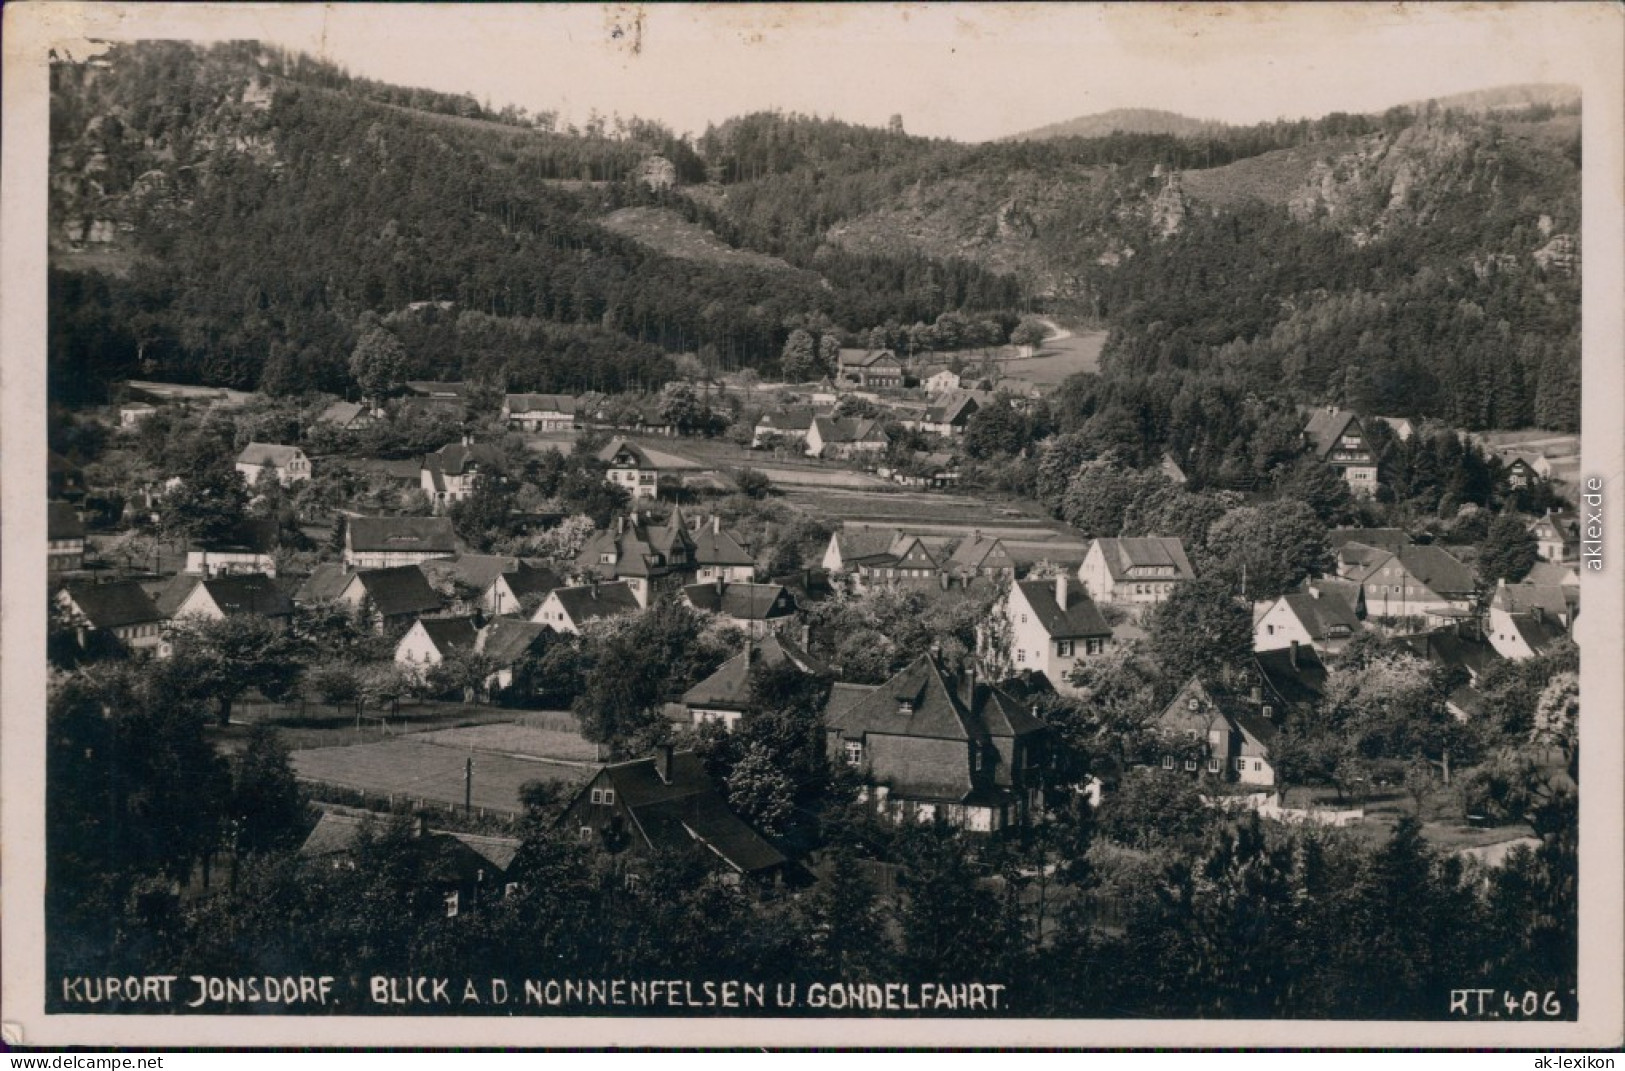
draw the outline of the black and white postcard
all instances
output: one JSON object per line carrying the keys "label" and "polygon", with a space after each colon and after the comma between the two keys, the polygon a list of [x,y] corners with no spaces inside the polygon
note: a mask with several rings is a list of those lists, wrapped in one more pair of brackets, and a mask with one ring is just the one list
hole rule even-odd
{"label": "black and white postcard", "polygon": [[4,1039],[9,1046],[333,1045],[1610,1046],[1622,1041],[1623,512],[1622,10],[1615,4],[32,5],[4,10],[3,625]]}

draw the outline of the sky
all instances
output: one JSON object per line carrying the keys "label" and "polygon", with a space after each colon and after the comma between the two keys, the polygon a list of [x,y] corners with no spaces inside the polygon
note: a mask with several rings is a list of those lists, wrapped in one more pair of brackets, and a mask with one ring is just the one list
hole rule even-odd
{"label": "sky", "polygon": [[580,123],[592,112],[658,119],[682,134],[751,111],[776,108],[879,126],[901,113],[908,132],[971,141],[998,138],[1056,121],[1118,108],[1155,108],[1237,123],[1380,110],[1396,104],[1501,84],[1573,81],[1573,20],[1599,14],[1589,5],[1322,4],[912,4],[608,5],[243,5],[226,8],[109,7],[110,17],[83,21],[85,36],[253,37],[324,56],[357,74],[397,84],[471,93],[483,102],[560,112],[562,121]]}

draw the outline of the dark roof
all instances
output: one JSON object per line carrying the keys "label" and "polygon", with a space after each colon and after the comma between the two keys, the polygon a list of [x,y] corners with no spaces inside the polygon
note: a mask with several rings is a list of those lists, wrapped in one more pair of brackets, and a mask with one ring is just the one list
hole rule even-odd
{"label": "dark roof", "polygon": [[1344,627],[1351,634],[1359,628],[1359,621],[1345,601],[1337,596],[1318,598],[1306,592],[1290,592],[1282,597],[1313,640],[1325,640],[1334,627]]}
{"label": "dark roof", "polygon": [[163,587],[154,598],[155,605],[164,618],[172,618],[202,578],[197,575],[182,573],[174,576]]}
{"label": "dark roof", "polygon": [[1327,679],[1326,667],[1313,647],[1303,645],[1295,653],[1289,648],[1256,652],[1253,657],[1264,684],[1286,703],[1296,705],[1314,705],[1323,695]]}
{"label": "dark roof", "polygon": [[729,532],[717,529],[710,525],[702,525],[692,533],[695,564],[705,566],[754,566],[754,559],[739,541]]}
{"label": "dark roof", "polygon": [[[501,578],[505,579],[510,590],[517,599],[533,594],[545,594],[560,586],[562,580],[552,569],[532,566],[522,562],[518,569],[505,571],[500,574]],[[487,588],[495,584],[497,578],[493,578]]]}
{"label": "dark roof", "polygon": [[695,609],[722,614],[736,620],[765,620],[794,614],[797,609],[794,599],[782,585],[770,583],[736,582],[717,581],[690,585],[683,589],[686,598]]}
{"label": "dark roof", "polygon": [[347,427],[363,413],[363,406],[359,404],[340,400],[333,403],[324,409],[317,417],[317,423],[331,423],[343,427]]}
{"label": "dark roof", "polygon": [[481,466],[493,467],[502,464],[501,452],[486,443],[453,443],[423,457],[423,468],[431,473],[460,476],[478,471]]}
{"label": "dark roof", "polygon": [[365,458],[352,460],[347,463],[350,468],[363,473],[372,473],[405,483],[420,484],[421,478],[422,463],[419,457],[399,459]]}
{"label": "dark roof", "polygon": [[1364,587],[1358,581],[1331,577],[1325,577],[1306,581],[1304,585],[1305,590],[1322,598],[1340,600],[1351,616],[1358,618],[1363,603]]}
{"label": "dark roof", "polygon": [[293,604],[285,589],[268,576],[259,573],[202,580],[200,584],[218,608],[226,614],[248,613],[266,617],[290,616],[293,611]]}
{"label": "dark roof", "polygon": [[59,501],[50,501],[48,505],[47,527],[49,540],[84,539],[84,525],[71,504]]}
{"label": "dark roof", "polygon": [[1067,605],[1063,607],[1057,603],[1055,596],[1055,582],[1050,580],[1019,581],[1018,586],[1051,639],[1062,639],[1111,636],[1111,630],[1088,594],[1079,583],[1069,583],[1066,590]]}
{"label": "dark roof", "polygon": [[1307,424],[1304,432],[1314,446],[1317,457],[1323,460],[1331,453],[1350,424],[1355,424],[1355,432],[1360,433],[1357,416],[1352,410],[1332,408],[1317,408]]}
{"label": "dark roof", "polygon": [[162,616],[141,585],[134,580],[100,584],[82,583],[69,583],[64,587],[69,597],[94,627],[108,629],[158,621]]}
{"label": "dark roof", "polygon": [[356,574],[341,563],[323,563],[318,565],[302,583],[294,595],[294,602],[301,605],[337,600],[349,585]]}
{"label": "dark roof", "polygon": [[819,416],[813,421],[823,444],[870,442],[886,443],[888,439],[878,419],[848,417],[838,418]]}
{"label": "dark roof", "polygon": [[279,531],[277,522],[273,520],[244,519],[228,533],[216,539],[200,539],[196,541],[197,548],[212,553],[240,553],[271,554],[279,543]]}
{"label": "dark roof", "polygon": [[[299,849],[300,854],[309,857],[319,857],[346,853],[352,851],[365,822],[376,821],[382,829],[381,819],[324,812]],[[429,830],[429,837],[470,853],[502,874],[507,872],[522,843],[515,839],[436,830]]]}
{"label": "dark roof", "polygon": [[413,380],[405,383],[406,387],[414,393],[419,395],[435,397],[463,397],[466,391],[466,384],[462,382]]}
{"label": "dark roof", "polygon": [[1516,614],[1511,617],[1512,624],[1526,644],[1534,651],[1539,653],[1544,651],[1565,637],[1567,633],[1559,621],[1549,617],[1540,617],[1530,614]]}
{"label": "dark roof", "polygon": [[1411,574],[1436,593],[1442,595],[1469,593],[1475,589],[1475,577],[1472,570],[1439,545],[1404,545],[1395,551],[1395,555]]}
{"label": "dark roof", "polygon": [[450,555],[456,552],[456,541],[451,519],[444,517],[351,517],[348,521],[348,541],[352,551],[371,551],[420,552]]}
{"label": "dark roof", "polygon": [[479,631],[475,626],[471,617],[454,617],[450,618],[419,618],[415,625],[421,626],[437,650],[443,654],[454,649],[474,649],[479,639]]}
{"label": "dark roof", "polygon": [[956,547],[949,559],[949,564],[965,569],[978,569],[983,567],[991,556],[1002,567],[1014,567],[1014,561],[999,538],[984,538],[976,531],[971,536],[964,538]]}
{"label": "dark roof", "polygon": [[569,619],[577,625],[599,618],[640,611],[641,607],[629,584],[623,582],[556,588],[552,594],[558,598]]}
{"label": "dark roof", "polygon": [[1414,542],[1405,530],[1397,528],[1371,528],[1341,527],[1328,530],[1328,545],[1335,552],[1346,544],[1352,542],[1392,551],[1398,547],[1408,545]]}
{"label": "dark roof", "polygon": [[867,367],[883,361],[898,363],[894,353],[890,350],[866,351],[858,351],[854,349],[843,348],[839,351],[838,358],[839,364],[844,367]]}
{"label": "dark roof", "polygon": [[632,442],[622,437],[616,437],[597,452],[597,459],[607,464],[612,463],[624,450],[635,459],[636,467],[663,470],[694,470],[704,467],[680,456]]}
{"label": "dark roof", "polygon": [[815,410],[810,407],[792,407],[779,412],[765,412],[758,418],[757,427],[779,431],[805,431],[809,430],[815,417]]}
{"label": "dark roof", "polygon": [[780,866],[787,860],[777,849],[730,810],[705,772],[702,762],[691,752],[675,752],[671,757],[670,782],[661,779],[655,756],[603,767],[650,848],[680,851],[697,841],[739,872],[752,873]]}
{"label": "dark roof", "polygon": [[1106,565],[1113,579],[1118,581],[1133,578],[1131,570],[1135,568],[1173,568],[1177,577],[1184,580],[1194,579],[1194,573],[1179,538],[1149,536],[1130,538],[1098,538]]}
{"label": "dark roof", "polygon": [[925,737],[954,740],[979,740],[992,736],[1021,736],[1045,728],[1018,703],[999,690],[984,683],[975,684],[972,697],[969,680],[952,680],[930,656],[922,656],[883,684],[833,716],[827,727],[853,739],[869,734]]}
{"label": "dark roof", "polygon": [[688,707],[719,708],[743,710],[749,701],[751,671],[758,666],[773,666],[791,664],[808,673],[827,675],[829,667],[770,633],[763,640],[725,662],[720,668],[685,692],[683,700]]}
{"label": "dark roof", "polygon": [[355,574],[378,613],[386,617],[405,616],[437,611],[442,607],[441,599],[428,582],[422,570],[416,565],[401,566],[364,570]]}
{"label": "dark roof", "polygon": [[561,394],[507,394],[505,400],[510,414],[533,412],[544,412],[566,414],[574,414],[576,410],[576,400],[573,396]]}
{"label": "dark roof", "polygon": [[527,652],[542,634],[550,631],[546,625],[508,617],[496,617],[480,632],[479,649],[500,667],[509,666]]}
{"label": "dark roof", "polygon": [[1435,664],[1466,669],[1475,677],[1494,664],[1501,661],[1503,656],[1486,640],[1460,635],[1453,627],[1400,637],[1398,642],[1412,653]]}
{"label": "dark roof", "polygon": [[459,582],[481,592],[488,588],[501,573],[516,570],[519,561],[514,557],[501,555],[461,554],[453,559],[442,559],[425,562],[418,566],[431,583],[446,581]]}
{"label": "dark roof", "polygon": [[1514,614],[1532,613],[1538,610],[1558,620],[1568,613],[1568,605],[1562,586],[1553,584],[1514,583],[1498,585],[1492,598],[1491,608]]}
{"label": "dark roof", "polygon": [[260,466],[268,463],[278,468],[283,467],[303,454],[302,450],[296,446],[251,442],[245,446],[236,459],[236,463],[254,466]]}

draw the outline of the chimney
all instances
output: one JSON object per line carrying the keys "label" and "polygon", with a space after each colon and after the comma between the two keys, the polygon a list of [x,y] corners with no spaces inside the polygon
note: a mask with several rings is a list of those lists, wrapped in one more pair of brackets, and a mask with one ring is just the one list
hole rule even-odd
{"label": "chimney", "polygon": [[1293,669],[1298,669],[1299,659],[1298,653],[1300,644],[1298,640],[1292,640],[1290,644],[1289,653],[1289,661]]}
{"label": "chimney", "polygon": [[811,624],[804,622],[801,626],[800,638],[803,651],[810,651]]}
{"label": "chimney", "polygon": [[662,783],[668,785],[672,783],[673,752],[673,745],[668,743],[657,745],[655,751],[655,770]]}
{"label": "chimney", "polygon": [[1535,621],[1540,624],[1545,624],[1545,615],[1543,606],[1536,605],[1533,609]]}
{"label": "chimney", "polygon": [[1063,570],[1055,577],[1055,600],[1059,608],[1063,610],[1067,609],[1068,585],[1068,578]]}
{"label": "chimney", "polygon": [[969,709],[974,709],[977,679],[977,672],[973,664],[967,664],[963,670],[964,704]]}
{"label": "chimney", "polygon": [[712,522],[712,528],[713,534],[720,534],[720,515],[713,515]]}
{"label": "chimney", "polygon": [[715,580],[715,587],[716,593],[719,598],[723,595],[724,589],[724,577],[719,573]]}
{"label": "chimney", "polygon": [[427,814],[420,812],[415,815],[414,830],[414,835],[419,838],[424,838],[428,836],[429,831]]}

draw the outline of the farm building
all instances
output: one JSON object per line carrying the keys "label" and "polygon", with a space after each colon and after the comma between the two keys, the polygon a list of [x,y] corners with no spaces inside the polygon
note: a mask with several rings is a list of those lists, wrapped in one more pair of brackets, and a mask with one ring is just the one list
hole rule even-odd
{"label": "farm building", "polygon": [[442,517],[349,517],[346,525],[344,562],[351,567],[364,569],[416,564],[438,558],[452,557],[458,552],[451,519]]}
{"label": "farm building", "polygon": [[830,668],[807,653],[802,647],[774,633],[769,633],[758,642],[750,642],[744,652],[727,661],[713,673],[696,684],[684,694],[683,705],[689,711],[693,726],[716,723],[731,731],[735,728],[749,705],[753,672],[758,668],[792,665],[804,673],[822,676],[830,676]]}
{"label": "farm building", "polygon": [[530,620],[545,625],[558,632],[579,633],[585,624],[596,619],[640,612],[645,606],[626,582],[600,583],[595,581],[586,585],[558,588],[549,593]]}
{"label": "farm building", "polygon": [[311,478],[311,463],[300,447],[250,442],[237,456],[235,464],[236,471],[242,476],[251,489],[268,473],[283,487]]}

